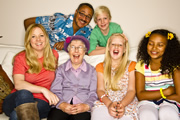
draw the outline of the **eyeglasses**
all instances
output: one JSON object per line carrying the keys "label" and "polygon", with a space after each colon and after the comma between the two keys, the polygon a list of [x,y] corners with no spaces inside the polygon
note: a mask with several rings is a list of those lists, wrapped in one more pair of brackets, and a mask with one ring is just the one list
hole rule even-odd
{"label": "eyeglasses", "polygon": [[77,49],[79,51],[83,51],[85,48],[82,46],[75,47],[74,45],[69,47],[70,49],[70,51],[75,51]]}
{"label": "eyeglasses", "polygon": [[78,12],[81,17],[85,17],[86,20],[90,21],[92,17],[91,17],[87,15],[86,15],[78,10]]}

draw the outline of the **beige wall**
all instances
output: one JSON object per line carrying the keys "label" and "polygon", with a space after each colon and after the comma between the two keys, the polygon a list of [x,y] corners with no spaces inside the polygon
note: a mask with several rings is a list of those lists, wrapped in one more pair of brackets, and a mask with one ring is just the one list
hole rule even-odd
{"label": "beige wall", "polygon": [[[127,36],[130,42],[131,47],[135,47],[138,45],[139,41],[146,32],[150,31],[156,28],[165,28],[175,32],[180,39],[180,13],[179,15],[180,9],[180,0],[0,0],[0,36],[4,36],[0,40],[0,44],[23,45],[24,33],[25,33],[24,29],[23,20],[30,17],[49,15],[51,15],[56,12],[61,12],[65,14],[73,13],[79,4],[83,2],[88,2],[92,4],[95,8],[100,5],[106,5],[110,9],[112,16],[112,21],[120,24],[124,32]],[[94,21],[90,21],[93,28],[95,26]]]}

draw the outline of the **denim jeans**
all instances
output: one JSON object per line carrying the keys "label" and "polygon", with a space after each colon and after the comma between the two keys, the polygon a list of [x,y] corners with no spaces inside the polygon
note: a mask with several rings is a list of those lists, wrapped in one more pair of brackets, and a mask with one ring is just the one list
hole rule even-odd
{"label": "denim jeans", "polygon": [[13,93],[8,95],[5,99],[3,103],[3,110],[6,115],[10,117],[10,120],[17,120],[17,115],[15,110],[14,109],[18,106],[25,103],[33,103],[37,101],[38,102],[37,106],[39,113],[40,118],[45,118],[47,117],[49,112],[51,108],[51,106],[45,101],[40,99],[34,98],[31,92],[27,90],[21,90],[17,91]]}

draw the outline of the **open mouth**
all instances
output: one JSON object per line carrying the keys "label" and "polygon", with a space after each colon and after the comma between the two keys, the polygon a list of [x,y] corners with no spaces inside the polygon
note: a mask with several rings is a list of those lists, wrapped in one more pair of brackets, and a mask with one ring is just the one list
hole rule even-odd
{"label": "open mouth", "polygon": [[80,55],[73,55],[74,60],[75,59],[79,59]]}
{"label": "open mouth", "polygon": [[113,50],[113,54],[116,55],[120,54],[119,53],[119,50]]}

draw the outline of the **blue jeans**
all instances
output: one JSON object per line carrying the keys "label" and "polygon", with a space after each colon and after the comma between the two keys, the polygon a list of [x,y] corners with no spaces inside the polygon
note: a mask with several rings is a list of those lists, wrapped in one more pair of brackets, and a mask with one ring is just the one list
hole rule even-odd
{"label": "blue jeans", "polygon": [[45,118],[47,117],[49,112],[51,108],[51,106],[45,101],[40,99],[34,98],[31,92],[27,90],[21,90],[17,91],[13,93],[8,95],[5,99],[3,103],[3,110],[6,115],[10,117],[10,120],[17,120],[17,115],[15,110],[14,109],[18,106],[25,103],[33,103],[37,101],[38,102],[37,106],[39,113],[40,118]]}

